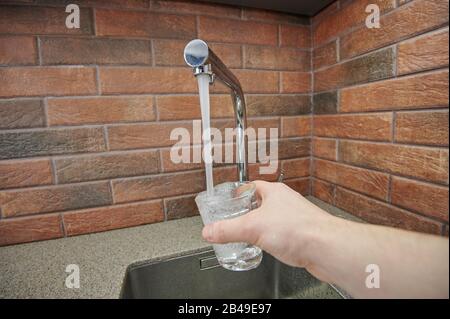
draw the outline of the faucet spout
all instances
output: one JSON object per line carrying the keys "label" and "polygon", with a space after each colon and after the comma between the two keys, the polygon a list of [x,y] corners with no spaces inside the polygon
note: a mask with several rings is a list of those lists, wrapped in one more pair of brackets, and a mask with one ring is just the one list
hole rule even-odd
{"label": "faucet spout", "polygon": [[246,108],[244,93],[238,79],[214,53],[203,40],[197,39],[187,43],[184,52],[184,58],[187,64],[194,69],[194,75],[207,74],[210,76],[210,84],[214,83],[215,79],[218,79],[230,88],[233,102],[236,126],[236,148],[237,156],[238,178],[240,182],[248,181],[248,143],[245,131],[247,127]]}

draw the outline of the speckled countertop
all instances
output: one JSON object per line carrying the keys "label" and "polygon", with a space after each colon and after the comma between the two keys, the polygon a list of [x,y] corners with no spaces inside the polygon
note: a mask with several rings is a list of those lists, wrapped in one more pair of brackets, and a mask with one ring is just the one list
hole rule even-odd
{"label": "speckled countertop", "polygon": [[[93,234],[4,247],[0,247],[0,298],[118,298],[127,266],[136,262],[164,258],[207,249],[210,245],[201,239],[202,224],[200,217],[192,217],[173,221]],[[68,274],[65,271],[68,264],[77,264],[80,268],[80,289],[70,289],[65,287],[65,281]],[[314,198],[308,197],[311,201],[333,214],[345,218],[356,219],[344,212]]]}

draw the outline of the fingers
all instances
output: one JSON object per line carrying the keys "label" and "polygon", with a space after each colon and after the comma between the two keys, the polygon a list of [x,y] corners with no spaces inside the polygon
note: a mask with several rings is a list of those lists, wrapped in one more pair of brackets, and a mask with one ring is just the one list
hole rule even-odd
{"label": "fingers", "polygon": [[203,238],[209,242],[214,243],[244,242],[255,244],[257,241],[258,235],[254,215],[257,210],[255,210],[245,215],[234,219],[223,220],[212,224],[206,225],[203,229],[202,234]]}
{"label": "fingers", "polygon": [[[262,207],[254,210],[243,216],[227,220],[223,220],[206,226],[203,229],[202,234],[203,238],[209,242],[214,243],[245,242],[252,244],[256,244],[259,236],[256,216]],[[273,186],[273,183],[262,181],[254,181],[256,188],[256,192],[262,201],[269,195]]]}
{"label": "fingers", "polygon": [[273,188],[273,183],[268,182],[259,180],[255,181],[253,181],[256,187],[256,191],[257,195],[263,199],[267,197],[270,193],[270,190],[272,186]]}

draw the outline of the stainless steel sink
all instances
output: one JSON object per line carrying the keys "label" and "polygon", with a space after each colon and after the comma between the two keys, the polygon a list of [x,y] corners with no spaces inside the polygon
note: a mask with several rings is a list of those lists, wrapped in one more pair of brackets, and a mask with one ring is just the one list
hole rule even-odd
{"label": "stainless steel sink", "polygon": [[227,270],[219,266],[213,252],[209,250],[203,252],[152,262],[133,264],[128,267],[122,288],[121,297],[127,299],[140,298],[194,299],[198,298],[207,299],[220,299],[261,298],[267,299],[284,298],[342,298],[342,295],[329,285],[319,281],[303,269],[295,268],[283,264],[268,254],[264,255],[261,265],[253,270],[242,272],[235,272]]}

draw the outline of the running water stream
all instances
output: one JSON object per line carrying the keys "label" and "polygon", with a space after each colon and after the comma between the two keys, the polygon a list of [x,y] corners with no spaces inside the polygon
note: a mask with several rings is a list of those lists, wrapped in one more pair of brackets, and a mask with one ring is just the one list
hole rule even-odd
{"label": "running water stream", "polygon": [[203,158],[205,165],[205,169],[207,192],[208,195],[213,195],[214,191],[213,172],[212,148],[211,141],[210,118],[210,101],[209,92],[210,76],[207,74],[197,75],[198,82],[200,101],[202,121],[202,127],[203,135],[202,133],[203,149]]}

